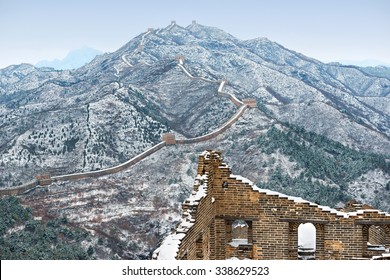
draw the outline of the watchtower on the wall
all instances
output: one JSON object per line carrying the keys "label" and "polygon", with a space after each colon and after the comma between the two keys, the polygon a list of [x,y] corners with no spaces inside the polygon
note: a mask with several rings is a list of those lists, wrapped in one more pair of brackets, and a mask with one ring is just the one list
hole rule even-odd
{"label": "watchtower on the wall", "polygon": [[257,108],[257,103],[256,99],[251,99],[247,98],[249,99],[243,99],[243,104],[248,105],[248,107],[253,108]]}
{"label": "watchtower on the wall", "polygon": [[175,56],[175,60],[177,60],[177,61],[182,63],[183,64],[185,59],[183,55],[177,55]]}
{"label": "watchtower on the wall", "polygon": [[38,182],[39,185],[44,186],[49,185],[53,182],[51,178],[51,175],[49,174],[43,174],[41,175],[37,175],[36,178]]}
{"label": "watchtower on the wall", "polygon": [[176,144],[176,141],[175,134],[171,133],[164,133],[162,136],[162,141],[166,143],[168,145],[172,145]]}

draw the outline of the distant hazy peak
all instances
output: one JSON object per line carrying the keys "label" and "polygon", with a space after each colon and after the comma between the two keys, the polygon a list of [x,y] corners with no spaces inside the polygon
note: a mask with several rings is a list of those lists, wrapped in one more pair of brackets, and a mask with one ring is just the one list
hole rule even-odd
{"label": "distant hazy peak", "polygon": [[390,67],[390,64],[386,63],[385,62],[373,59],[368,59],[364,60],[339,60],[338,62],[342,64],[343,65],[352,65],[362,67],[372,67],[383,66]]}
{"label": "distant hazy peak", "polygon": [[83,47],[78,49],[70,51],[65,58],[61,60],[57,59],[50,61],[44,60],[39,62],[34,66],[39,67],[51,67],[58,70],[75,69],[83,66],[93,60],[97,55],[102,54],[101,50],[97,50],[89,47]]}

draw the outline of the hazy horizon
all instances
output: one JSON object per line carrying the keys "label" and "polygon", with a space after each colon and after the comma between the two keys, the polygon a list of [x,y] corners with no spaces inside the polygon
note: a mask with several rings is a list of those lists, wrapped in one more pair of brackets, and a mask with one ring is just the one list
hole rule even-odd
{"label": "hazy horizon", "polygon": [[71,51],[86,46],[105,52],[113,52],[139,34],[146,31],[148,27],[159,28],[169,25],[172,19],[179,25],[187,26],[194,20],[203,25],[217,27],[242,40],[264,37],[283,45],[287,48],[324,62],[375,60],[390,66],[390,53],[388,49],[390,38],[387,33],[390,28],[390,18],[387,13],[390,9],[390,2],[382,0],[311,1],[307,0],[287,1],[260,1],[248,0],[239,2],[230,0],[212,2],[203,0],[193,1],[168,0],[159,2],[150,0],[136,1],[110,0],[112,1],[95,0],[54,2],[46,0],[29,1],[23,0],[2,0],[0,4],[0,32],[2,39],[0,46],[0,69],[12,64],[27,63],[34,64],[42,60],[62,59]]}

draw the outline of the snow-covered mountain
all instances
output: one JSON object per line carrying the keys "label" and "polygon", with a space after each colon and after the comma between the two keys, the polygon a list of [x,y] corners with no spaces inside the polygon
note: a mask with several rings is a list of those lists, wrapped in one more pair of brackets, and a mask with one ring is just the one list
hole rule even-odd
{"label": "snow-covered mountain", "polygon": [[[186,27],[173,24],[165,28],[148,31],[136,37],[115,52],[100,55],[82,68],[61,71],[24,64],[0,69],[0,187],[5,188],[28,181],[35,175],[44,173],[59,174],[96,170],[122,163],[159,142],[162,132],[172,132],[181,138],[204,135],[219,127],[238,111],[229,99],[218,93],[221,79],[228,80],[223,90],[240,98],[257,98],[259,108],[246,111],[234,126],[216,138],[200,143],[165,147],[126,171],[96,179],[54,183],[47,188],[37,189],[22,197],[23,203],[31,207],[36,215],[47,217],[66,215],[73,224],[89,229],[106,246],[106,250],[95,250],[97,257],[146,258],[179,217],[180,204],[190,191],[196,166],[197,154],[205,149],[220,149],[234,173],[242,175],[261,185],[333,206],[352,198],[368,203],[385,210],[390,209],[390,78],[358,67],[322,63],[264,38],[242,41],[219,29],[194,23]],[[179,64],[193,76],[205,79],[191,79]],[[177,59],[183,55],[184,61]]]}
{"label": "snow-covered mountain", "polygon": [[42,60],[35,64],[36,67],[49,67],[53,68],[57,70],[75,69],[83,66],[91,61],[98,55],[102,54],[102,52],[98,50],[88,47],[83,47],[69,52],[67,56],[61,60],[57,59],[49,61],[47,60]]}
{"label": "snow-covered mountain", "polygon": [[347,65],[353,65],[363,67],[380,67],[382,66],[389,67],[390,65],[389,63],[385,63],[385,62],[373,59],[368,59],[364,60],[358,60],[360,61],[354,60],[342,60],[338,61],[342,64]]}

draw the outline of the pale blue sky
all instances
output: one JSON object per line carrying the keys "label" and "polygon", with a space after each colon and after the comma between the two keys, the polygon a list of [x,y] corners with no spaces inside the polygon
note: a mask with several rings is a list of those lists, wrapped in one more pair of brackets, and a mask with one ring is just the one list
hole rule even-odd
{"label": "pale blue sky", "polygon": [[390,0],[298,0],[292,1],[272,0],[226,0],[222,1],[204,0],[166,0],[162,1],[142,0],[138,1],[110,0],[66,0],[60,1],[50,0],[0,0],[0,68],[23,62],[34,63],[44,59],[63,58],[70,50],[86,46],[109,52],[114,51],[149,27],[166,27],[173,19],[181,26],[188,26],[193,19],[202,24],[218,27],[241,39],[249,39],[259,37],[266,37],[296,51],[323,61],[375,59],[390,64]]}

